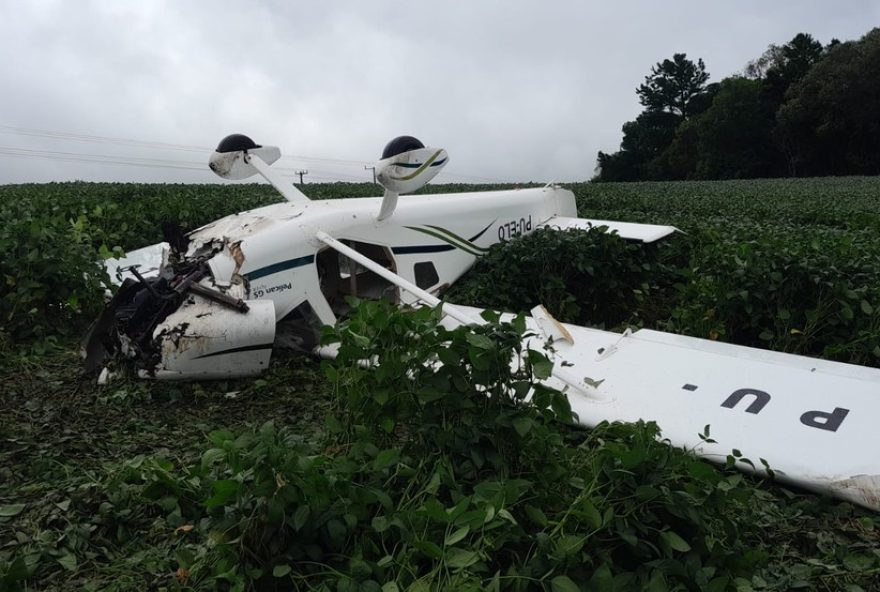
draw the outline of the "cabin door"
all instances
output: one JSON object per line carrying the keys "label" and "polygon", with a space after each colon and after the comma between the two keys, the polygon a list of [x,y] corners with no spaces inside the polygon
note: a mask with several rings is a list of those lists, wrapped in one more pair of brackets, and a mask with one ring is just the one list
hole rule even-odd
{"label": "cabin door", "polygon": [[[376,300],[384,298],[396,305],[400,302],[399,290],[397,286],[342,254],[330,248],[320,250],[316,257],[316,264],[322,292],[337,318],[346,316],[349,308],[346,302],[346,296],[354,296],[361,299]],[[396,273],[396,265],[390,249],[382,245],[351,240],[342,240],[343,243],[385,268]]]}

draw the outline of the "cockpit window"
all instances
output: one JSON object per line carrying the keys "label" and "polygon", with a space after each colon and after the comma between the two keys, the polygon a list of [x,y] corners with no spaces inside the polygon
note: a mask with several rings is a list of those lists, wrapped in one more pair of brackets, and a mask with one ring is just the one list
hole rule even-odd
{"label": "cockpit window", "polygon": [[414,272],[415,282],[418,287],[423,289],[427,289],[435,285],[439,282],[439,276],[433,263],[429,261],[425,262],[419,262],[414,265]]}

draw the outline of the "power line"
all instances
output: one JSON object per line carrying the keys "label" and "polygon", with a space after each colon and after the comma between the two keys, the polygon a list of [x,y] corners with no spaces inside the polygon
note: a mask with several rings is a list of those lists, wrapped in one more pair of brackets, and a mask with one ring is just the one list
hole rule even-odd
{"label": "power line", "polygon": [[[0,125],[0,133],[65,140],[87,142],[111,144],[150,148],[167,149],[205,154],[212,152],[213,148],[202,146],[171,143],[92,135],[80,134],[75,133]],[[281,159],[304,160],[343,164],[362,165],[370,161],[306,156],[298,155],[283,155]]]}
{"label": "power line", "polygon": [[22,149],[10,149],[6,147],[0,147],[0,156],[31,158],[92,163],[96,164],[117,165],[137,166],[155,168],[195,170],[206,171],[206,166],[194,166],[190,163],[158,162],[152,162],[148,159],[132,160],[121,160],[94,155],[67,153],[55,153],[47,151],[38,151]]}
{"label": "power line", "polygon": [[[202,172],[208,172],[208,167],[201,163],[132,157],[124,158],[109,155],[40,150],[0,146],[0,156],[90,163],[94,164],[187,170],[194,170]],[[318,173],[322,173],[327,176],[315,176],[316,179],[332,181],[342,178],[358,182],[363,182],[362,178],[329,171],[314,171]],[[297,174],[292,168],[276,168],[283,176],[291,178]]]}
{"label": "power line", "polygon": [[[12,126],[0,125],[0,134],[11,134],[45,138],[57,140],[119,145],[150,149],[171,150],[204,154],[209,153],[214,149],[202,146],[95,135]],[[117,156],[71,152],[27,150],[23,148],[1,147],[5,156],[23,156],[22,152],[33,155],[39,152],[53,155],[51,159],[90,162],[96,161],[135,166],[145,166],[173,168],[204,168],[204,164],[200,163],[128,156]],[[365,169],[372,169],[375,183],[375,168],[371,161],[326,158],[297,155],[284,155],[281,160],[308,161],[348,167],[356,165]],[[456,172],[452,170],[439,172],[438,176],[448,179],[474,182],[507,183],[508,181],[500,179]],[[335,172],[323,171],[332,177],[362,181],[361,177]],[[286,176],[296,175],[297,168],[279,166],[273,167]]]}

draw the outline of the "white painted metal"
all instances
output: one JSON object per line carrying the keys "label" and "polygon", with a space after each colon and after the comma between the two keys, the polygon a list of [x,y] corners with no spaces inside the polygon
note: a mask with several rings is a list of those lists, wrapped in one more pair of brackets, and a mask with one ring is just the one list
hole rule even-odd
{"label": "white painted metal", "polygon": [[566,329],[564,325],[555,319],[543,305],[538,305],[531,309],[531,315],[534,320],[540,329],[545,339],[552,344],[561,341],[573,344],[574,340],[570,332]]}
{"label": "white painted metal", "polygon": [[630,240],[637,240],[647,243],[655,242],[679,230],[672,226],[641,224],[603,220],[556,216],[541,224],[542,227],[549,227],[564,230],[575,228],[585,230],[590,228],[603,226],[607,227],[609,232],[616,233],[622,238]]}
{"label": "white painted metal", "polygon": [[397,192],[386,189],[383,198],[377,218],[377,221],[382,221],[390,217],[396,209],[398,201],[399,195]]}
{"label": "white painted metal", "polygon": [[257,375],[267,368],[270,360],[276,325],[274,306],[271,300],[246,300],[249,309],[246,313],[239,312],[225,305],[193,295],[191,299],[157,326],[153,334],[154,338],[160,345],[161,361],[152,374],[141,370],[141,376],[168,379],[207,379]]}
{"label": "white painted metal", "polygon": [[229,152],[213,152],[209,160],[209,168],[220,177],[230,180],[245,180],[259,172],[247,156],[256,156],[267,165],[271,165],[279,159],[281,155],[279,148],[272,146],[264,146],[247,150],[240,150]]}
{"label": "white painted metal", "polygon": [[[671,444],[688,449],[715,462],[724,462],[733,449],[738,449],[761,470],[760,458],[766,459],[778,480],[841,498],[880,511],[880,432],[875,425],[880,413],[880,370],[645,330],[637,331],[622,339],[620,334],[564,324],[575,342],[555,341],[550,356],[556,364],[567,363],[571,372],[587,378],[605,398],[596,400],[569,393],[569,400],[581,426],[592,427],[603,421],[656,421]],[[715,444],[708,444],[698,437],[708,423]],[[538,334],[539,322],[529,317],[526,325]],[[481,309],[459,307],[473,317]],[[539,348],[544,340],[536,336],[530,347]],[[614,354],[602,355],[615,345]],[[550,379],[549,386],[563,387]],[[752,470],[747,464],[739,463],[744,470]]]}
{"label": "white painted metal", "polygon": [[111,258],[102,262],[112,281],[117,285],[121,285],[126,278],[136,279],[128,268],[135,266],[143,278],[155,277],[159,274],[162,264],[166,257],[170,247],[168,243],[164,242],[131,251],[121,258]]}
{"label": "white painted metal", "polygon": [[408,151],[379,161],[376,166],[376,179],[385,188],[398,194],[411,193],[419,189],[435,177],[448,161],[446,150],[426,147]]}
{"label": "white painted metal", "polygon": [[291,181],[285,179],[274,171],[256,154],[249,154],[245,156],[245,161],[252,166],[281,193],[286,200],[292,203],[296,203],[303,204],[311,201],[308,197],[295,187]]}

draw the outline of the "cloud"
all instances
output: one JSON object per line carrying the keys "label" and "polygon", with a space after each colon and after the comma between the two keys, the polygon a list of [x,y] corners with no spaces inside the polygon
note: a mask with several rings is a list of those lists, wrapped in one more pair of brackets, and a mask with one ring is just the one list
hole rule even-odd
{"label": "cloud", "polygon": [[[627,1],[612,3],[562,1],[550,4],[515,0],[423,4],[342,0],[331,3],[211,1],[84,2],[1,0],[0,48],[8,58],[1,63],[0,147],[112,156],[122,161],[140,158],[174,160],[198,166],[207,154],[9,134],[9,126],[210,147],[229,132],[247,133],[259,142],[280,145],[290,168],[309,168],[311,178],[370,178],[362,163],[377,158],[384,144],[395,135],[413,134],[428,144],[446,147],[451,157],[445,180],[477,178],[513,180],[577,180],[591,177],[597,150],[616,150],[622,124],[640,111],[634,91],[654,63],[678,51],[704,59],[714,81],[736,72],[771,43],[783,43],[802,30],[823,40],[859,38],[880,15],[880,7],[861,1],[837,5],[816,1],[709,3],[686,0],[670,4]],[[0,183],[73,179],[214,182],[208,171],[119,166],[0,154]]]}

